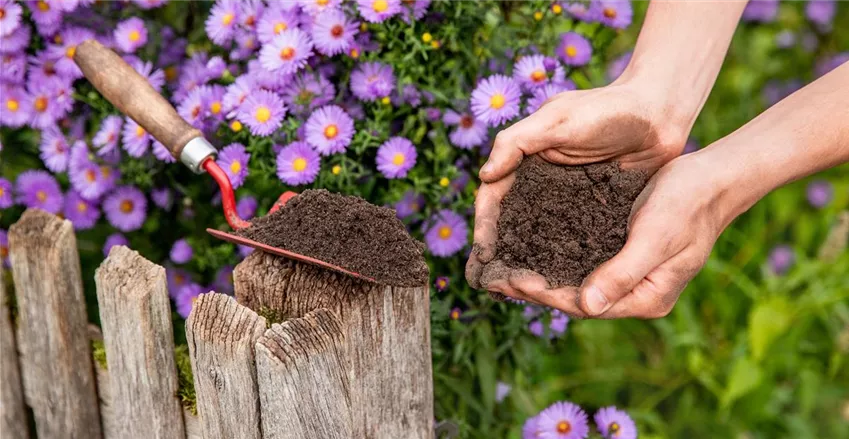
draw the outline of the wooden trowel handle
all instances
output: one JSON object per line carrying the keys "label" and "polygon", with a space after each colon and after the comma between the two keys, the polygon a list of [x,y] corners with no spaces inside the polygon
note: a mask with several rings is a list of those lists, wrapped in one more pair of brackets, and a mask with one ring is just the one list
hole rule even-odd
{"label": "wooden trowel handle", "polygon": [[178,161],[185,145],[194,138],[204,135],[181,118],[171,104],[152,87],[145,78],[140,75],[114,52],[94,40],[88,40],[78,45],[73,58],[85,76],[104,97],[122,112],[131,118],[168,149]]}

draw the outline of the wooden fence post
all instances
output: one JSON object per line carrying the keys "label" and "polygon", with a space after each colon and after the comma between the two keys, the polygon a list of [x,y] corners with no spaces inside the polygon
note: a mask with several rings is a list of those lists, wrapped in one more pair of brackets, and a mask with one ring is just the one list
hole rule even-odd
{"label": "wooden fence post", "polygon": [[161,438],[185,438],[181,405],[177,397],[178,383],[175,361],[171,310],[164,267],[156,265],[124,246],[112,247],[107,259],[96,270],[95,276],[106,359],[111,381],[111,407],[117,429],[110,433],[116,438],[142,437]]}
{"label": "wooden fence post", "polygon": [[9,439],[23,439],[29,437],[26,412],[24,403],[22,385],[19,368],[17,348],[15,343],[14,324],[11,319],[8,306],[8,297],[5,290],[5,283],[3,277],[2,261],[0,261],[0,436],[9,435]]}
{"label": "wooden fence post", "polygon": [[8,231],[13,274],[20,318],[18,336],[25,397],[28,405],[32,408],[39,437],[100,438],[101,432],[92,356],[87,331],[87,321],[76,242],[71,223],[38,209],[28,209]]}
{"label": "wooden fence post", "polygon": [[198,411],[204,439],[227,439],[231,438],[256,439],[262,438],[254,353],[256,341],[266,329],[265,319],[238,303],[230,296],[215,293],[201,294],[195,302],[186,324],[186,332],[193,372]]}
{"label": "wooden fence post", "polygon": [[314,310],[325,308],[339,317],[345,342],[353,424],[352,437],[382,439],[416,438],[429,439],[433,438],[433,401],[430,333],[429,289],[427,285],[415,288],[398,288],[372,284],[305,264],[260,252],[254,252],[237,266],[234,272],[235,291],[238,301],[255,310],[267,309],[287,318],[301,317]]}
{"label": "wooden fence post", "polygon": [[257,341],[257,371],[260,394],[264,439],[348,439],[354,437],[351,433],[352,421],[341,325],[331,312],[321,308],[302,317],[275,324]]}

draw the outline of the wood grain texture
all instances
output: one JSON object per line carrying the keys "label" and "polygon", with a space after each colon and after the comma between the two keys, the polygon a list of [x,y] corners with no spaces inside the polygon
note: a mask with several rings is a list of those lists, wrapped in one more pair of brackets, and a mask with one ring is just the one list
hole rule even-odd
{"label": "wood grain texture", "polygon": [[344,342],[341,325],[333,314],[324,308],[307,314],[303,317],[289,320],[281,324],[274,324],[256,343],[256,361],[261,403],[264,439],[352,439],[352,423],[349,393],[344,355]]}
{"label": "wood grain texture", "polygon": [[78,45],[75,51],[74,60],[85,76],[103,96],[123,113],[130,117],[167,148],[175,158],[179,159],[183,148],[192,138],[203,137],[201,132],[191,126],[181,117],[167,100],[151,87],[147,80],[140,75],[114,52],[94,40],[89,40]]}
{"label": "wood grain texture", "polygon": [[95,277],[106,359],[111,379],[112,415],[120,421],[107,438],[143,437],[156,438],[181,438],[185,436],[180,402],[177,397],[178,381],[175,361],[171,310],[164,267],[156,265],[124,246],[112,247],[107,259],[96,270]]}
{"label": "wood grain texture", "polygon": [[23,439],[29,437],[26,412],[24,403],[22,383],[19,369],[17,348],[15,340],[15,328],[8,308],[9,298],[6,293],[2,263],[0,261],[0,437],[15,439]]}
{"label": "wood grain texture", "polygon": [[340,320],[345,341],[353,421],[353,437],[382,439],[433,438],[433,402],[430,330],[429,290],[426,285],[418,288],[397,288],[362,282],[350,277],[261,252],[254,252],[234,269],[235,290],[238,301],[255,310],[266,308],[288,318],[302,317],[311,311],[324,308],[334,313]]}
{"label": "wood grain texture", "polygon": [[186,323],[186,331],[197,398],[197,405],[204,439],[227,439],[231,438],[258,439],[262,437],[254,355],[255,342],[266,329],[265,319],[238,303],[230,296],[215,293],[201,294],[196,301]]}
{"label": "wood grain texture", "polygon": [[87,321],[76,242],[71,223],[38,209],[28,209],[9,231],[9,241],[13,274],[20,319],[17,335],[26,402],[32,408],[38,436],[45,438],[100,438],[101,433],[93,364],[87,328]]}

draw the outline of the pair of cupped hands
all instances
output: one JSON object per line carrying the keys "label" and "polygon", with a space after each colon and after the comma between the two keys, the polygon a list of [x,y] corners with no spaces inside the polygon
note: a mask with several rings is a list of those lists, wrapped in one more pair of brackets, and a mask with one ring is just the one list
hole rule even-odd
{"label": "pair of cupped hands", "polygon": [[[665,106],[656,101],[648,89],[625,83],[615,83],[598,89],[565,92],[553,97],[527,118],[498,133],[489,159],[480,170],[481,185],[475,204],[474,246],[466,267],[466,277],[471,286],[537,304],[551,306],[579,318],[660,318],[669,313],[686,285],[704,265],[718,236],[732,219],[722,207],[723,184],[711,184],[716,165],[709,163],[698,152],[681,156],[693,121],[678,123]],[[619,253],[592,272],[579,287],[551,288],[543,276],[528,270],[508,270],[495,256],[497,229],[501,201],[515,180],[515,171],[524,157],[535,154],[554,164],[579,165],[604,161],[618,161],[624,169],[643,168],[654,175],[636,200],[629,219],[626,245]]]}

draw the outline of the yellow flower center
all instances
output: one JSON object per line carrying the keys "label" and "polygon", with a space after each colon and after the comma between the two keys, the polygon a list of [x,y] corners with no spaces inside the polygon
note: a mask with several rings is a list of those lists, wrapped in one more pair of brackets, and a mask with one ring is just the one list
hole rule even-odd
{"label": "yellow flower center", "polygon": [[565,48],[565,54],[569,57],[575,57],[577,54],[577,49],[572,45],[567,45]]}
{"label": "yellow flower center", "polygon": [[388,4],[387,0],[375,0],[372,7],[374,11],[380,13],[386,11],[388,8]]}
{"label": "yellow flower center", "polygon": [[456,310],[452,310],[450,314],[450,318],[453,320],[455,320],[459,319],[460,313],[460,312]]}
{"label": "yellow flower center", "polygon": [[447,239],[451,237],[453,233],[452,229],[448,226],[441,226],[438,231],[438,234],[441,239]]}
{"label": "yellow flower center", "polygon": [[619,424],[615,422],[614,422],[612,423],[611,423],[608,429],[611,434],[615,435],[619,432],[620,428]]}
{"label": "yellow flower center", "polygon": [[531,75],[531,80],[535,82],[540,82],[546,79],[546,74],[544,71],[540,70],[535,70]]}
{"label": "yellow flower center", "polygon": [[299,157],[294,160],[292,164],[293,170],[297,172],[301,172],[305,170],[307,166],[307,161],[303,158]]}
{"label": "yellow flower center", "polygon": [[388,96],[381,98],[381,102],[385,105],[389,105],[391,103],[391,99]]}
{"label": "yellow flower center", "polygon": [[344,29],[342,25],[338,24],[331,28],[331,32],[330,32],[332,36],[337,38],[342,36],[344,32]]}
{"label": "yellow flower center", "polygon": [[110,174],[111,176],[111,171],[109,167],[105,166],[101,166],[100,168],[101,174],[104,178],[109,178]]}
{"label": "yellow flower center", "polygon": [[125,200],[121,202],[120,207],[121,212],[125,213],[129,214],[128,213],[132,212],[134,207],[134,203],[130,200]]}
{"label": "yellow flower center", "polygon": [[5,192],[4,188],[0,187],[0,197],[2,197],[5,193]]}
{"label": "yellow flower center", "polygon": [[128,39],[132,42],[137,42],[141,37],[140,32],[136,30],[132,30],[134,31],[131,31],[128,37]]}
{"label": "yellow flower center", "polygon": [[88,205],[84,202],[80,201],[77,205],[77,210],[80,212],[86,212],[88,209]]}
{"label": "yellow flower center", "polygon": [[444,288],[446,285],[446,281],[442,279],[440,279],[437,283],[437,284],[440,288]]}
{"label": "yellow flower center", "polygon": [[96,181],[96,172],[90,169],[86,171],[85,175],[86,179],[89,183],[94,183],[92,182]]}
{"label": "yellow flower center", "polygon": [[569,422],[565,421],[560,421],[557,425],[556,429],[558,433],[565,434],[570,432],[571,430],[571,426]]}
{"label": "yellow flower center", "polygon": [[5,10],[2,8],[0,8],[0,19],[4,18],[5,14]]}
{"label": "yellow flower center", "polygon": [[562,6],[558,4],[554,4],[552,7],[552,11],[554,14],[558,14],[562,13]]}
{"label": "yellow flower center", "polygon": [[506,101],[505,97],[503,94],[499,93],[494,95],[490,98],[490,104],[491,108],[496,109],[500,109],[505,105]]}
{"label": "yellow flower center", "polygon": [[403,164],[404,164],[405,160],[404,154],[400,153],[396,153],[393,157],[392,162],[394,165],[399,166]]}
{"label": "yellow flower center", "polygon": [[339,175],[341,172],[341,166],[337,165],[334,165],[331,170],[332,174],[335,175]]}
{"label": "yellow flower center", "polygon": [[66,51],[66,57],[69,58],[73,58],[75,54],[76,48],[76,46],[70,46],[72,47],[68,47]]}
{"label": "yellow flower center", "polygon": [[42,202],[46,201],[47,197],[47,195],[45,191],[41,190],[36,193],[36,197],[38,200],[38,201]]}
{"label": "yellow flower center", "polygon": [[603,15],[607,18],[611,19],[616,18],[617,14],[617,12],[614,8],[610,7],[608,7],[603,10]]}
{"label": "yellow flower center", "polygon": [[284,31],[288,29],[288,25],[287,24],[283,22],[279,22],[274,25],[273,31],[275,35],[279,34]]}
{"label": "yellow flower center", "polygon": [[351,58],[357,59],[359,56],[359,50],[355,48],[353,48],[350,50],[350,54]]}
{"label": "yellow flower center", "polygon": [[265,106],[261,106],[256,110],[255,114],[255,118],[258,122],[263,123],[267,122],[270,118],[271,117],[271,113],[269,109]]}
{"label": "yellow flower center", "polygon": [[538,21],[542,20],[543,16],[542,12],[537,11],[537,12],[534,13],[533,16],[536,21]]}
{"label": "yellow flower center", "polygon": [[329,2],[329,0],[316,0],[316,4],[318,4],[320,6],[326,6]]}
{"label": "yellow flower center", "polygon": [[164,69],[165,76],[167,81],[171,82],[177,78],[177,70],[176,66],[169,66]]}
{"label": "yellow flower center", "polygon": [[50,7],[45,1],[41,0],[39,0],[37,3],[37,7],[40,11],[45,12],[49,10],[51,8]]}
{"label": "yellow flower center", "polygon": [[238,120],[234,120],[230,125],[230,127],[234,132],[238,132],[242,130],[242,124]]}
{"label": "yellow flower center", "polygon": [[140,126],[138,126],[136,127],[136,131],[135,133],[137,137],[141,138],[145,134],[145,130]]}
{"label": "yellow flower center", "polygon": [[425,43],[430,43],[432,40],[432,36],[430,33],[426,32],[422,35],[422,41]]}
{"label": "yellow flower center", "polygon": [[58,34],[56,34],[53,38],[55,43],[58,44],[62,44],[63,40],[62,36]]}
{"label": "yellow flower center", "polygon": [[0,257],[4,258],[3,259],[7,258],[9,253],[8,248],[9,247],[3,246],[1,247],[0,248]]}
{"label": "yellow flower center", "polygon": [[437,49],[441,47],[441,43],[438,41],[435,40],[431,42],[431,46],[433,49]]}
{"label": "yellow flower center", "polygon": [[16,112],[19,108],[19,103],[16,99],[12,98],[11,98],[7,100],[6,105],[7,109],[8,109],[13,112]]}
{"label": "yellow flower center", "polygon": [[474,124],[474,120],[471,116],[467,115],[465,115],[461,118],[460,122],[460,126],[467,129],[472,127]]}
{"label": "yellow flower center", "polygon": [[44,112],[47,109],[48,105],[48,101],[46,97],[42,96],[36,99],[34,105],[35,109],[40,112]]}
{"label": "yellow flower center", "polygon": [[180,274],[176,274],[174,280],[175,284],[180,285],[182,285],[185,281],[186,280],[184,275]]}
{"label": "yellow flower center", "polygon": [[226,13],[222,18],[222,24],[226,26],[229,26],[233,21],[235,17],[233,13]]}
{"label": "yellow flower center", "polygon": [[238,161],[233,161],[230,165],[230,169],[233,174],[237,174],[241,171],[242,167],[241,163]]}
{"label": "yellow flower center", "polygon": [[439,181],[439,185],[443,187],[445,187],[449,186],[450,182],[450,180],[446,177],[442,177]]}
{"label": "yellow flower center", "polygon": [[368,26],[367,23],[363,22],[360,25],[360,31],[363,32],[367,31],[368,30]]}
{"label": "yellow flower center", "polygon": [[327,126],[324,130],[324,136],[328,139],[334,139],[338,134],[338,127],[334,124],[332,124]]}
{"label": "yellow flower center", "polygon": [[292,59],[295,55],[295,49],[292,47],[286,47],[281,50],[281,51],[279,55],[282,60],[287,61]]}
{"label": "yellow flower center", "polygon": [[214,114],[218,114],[222,111],[222,106],[221,102],[215,101],[210,106],[210,111]]}

